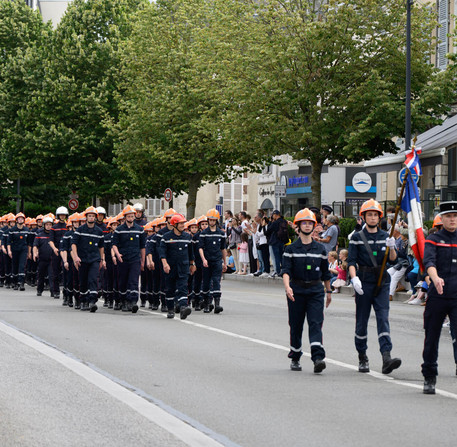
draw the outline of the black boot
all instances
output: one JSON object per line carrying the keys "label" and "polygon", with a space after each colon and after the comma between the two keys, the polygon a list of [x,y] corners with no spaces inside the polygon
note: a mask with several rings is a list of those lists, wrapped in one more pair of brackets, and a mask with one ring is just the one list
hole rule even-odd
{"label": "black boot", "polygon": [[302,367],[301,366],[299,360],[292,360],[290,365],[290,369],[293,371],[302,371]]}
{"label": "black boot", "polygon": [[79,310],[81,309],[81,305],[80,298],[75,298],[75,307],[74,305],[75,310]]}
{"label": "black boot", "polygon": [[81,311],[89,311],[89,303],[85,302],[82,302],[81,305]]}
{"label": "black boot", "polygon": [[326,367],[325,361],[322,359],[316,359],[314,362],[314,373],[321,373]]}
{"label": "black boot", "polygon": [[168,309],[167,318],[169,319],[173,319],[175,315],[175,313],[173,309],[169,310]]}
{"label": "black boot", "polygon": [[139,308],[136,302],[135,303],[131,303],[130,308],[131,312],[133,313],[137,313]]}
{"label": "black boot", "polygon": [[391,356],[390,352],[387,351],[382,353],[383,362],[382,369],[382,373],[385,374],[389,374],[395,369],[399,368],[401,364],[401,359],[397,358],[392,359]]}
{"label": "black boot", "polygon": [[221,306],[220,305],[220,298],[215,298],[214,301],[215,304],[214,311],[215,314],[218,314],[223,311],[223,307]]}
{"label": "black boot", "polygon": [[192,311],[190,307],[186,306],[182,306],[180,310],[180,319],[182,320],[186,319],[188,315],[190,315]]}
{"label": "black boot", "polygon": [[432,377],[425,378],[424,382],[423,393],[426,394],[435,394],[436,376],[432,376]]}
{"label": "black boot", "polygon": [[73,306],[73,297],[68,297],[68,305],[71,309]]}
{"label": "black boot", "polygon": [[41,291],[37,291],[37,296],[42,296],[42,292]]}
{"label": "black boot", "polygon": [[96,301],[91,301],[89,305],[88,306],[91,313],[93,313],[97,311],[98,307],[96,304]]}
{"label": "black boot", "polygon": [[362,373],[366,373],[370,372],[369,365],[369,361],[367,356],[366,353],[359,353],[359,367],[358,371]]}
{"label": "black boot", "polygon": [[141,299],[141,302],[140,307],[145,308],[146,304],[146,300]]}
{"label": "black boot", "polygon": [[19,290],[19,287],[17,283],[16,282],[13,286],[13,290]]}
{"label": "black boot", "polygon": [[168,308],[166,304],[162,303],[161,308],[161,312],[164,312],[162,313],[168,312]]}
{"label": "black boot", "polygon": [[62,305],[64,306],[68,306],[68,297],[65,295],[64,294]]}
{"label": "black boot", "polygon": [[195,303],[195,311],[200,311],[202,310],[201,301],[200,297],[196,297],[194,301]]}
{"label": "black boot", "polygon": [[111,298],[108,303],[108,309],[113,309],[113,301]]}
{"label": "black boot", "polygon": [[209,313],[214,309],[214,305],[211,302],[211,298],[206,298],[205,296],[204,301],[204,313]]}
{"label": "black boot", "polygon": [[21,291],[25,291],[25,289],[24,282],[21,282],[20,285],[19,290]]}

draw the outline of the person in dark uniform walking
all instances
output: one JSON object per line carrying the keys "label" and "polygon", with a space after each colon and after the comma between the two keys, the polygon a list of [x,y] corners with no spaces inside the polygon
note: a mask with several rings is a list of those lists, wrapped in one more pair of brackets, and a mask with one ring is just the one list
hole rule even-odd
{"label": "person in dark uniform walking", "polygon": [[3,259],[2,248],[3,233],[6,228],[6,215],[4,215],[0,217],[0,288],[4,287],[5,279],[5,267]]}
{"label": "person in dark uniform walking", "polygon": [[16,225],[10,229],[8,233],[7,246],[8,254],[12,261],[12,283],[14,289],[24,291],[25,289],[24,282],[25,284],[25,268],[28,254],[30,249],[29,245],[29,229],[24,225],[25,221],[25,215],[22,213],[18,213],[15,217]]}
{"label": "person in dark uniform walking", "polygon": [[175,304],[179,311],[181,319],[186,319],[191,313],[191,309],[188,305],[188,292],[187,285],[188,275],[195,273],[195,262],[191,236],[184,232],[185,217],[180,214],[175,214],[170,220],[170,224],[174,229],[164,234],[160,242],[159,250],[159,254],[165,277],[166,286],[165,291],[166,300],[168,309],[167,318],[174,318],[175,314]]}
{"label": "person in dark uniform walking", "polygon": [[149,241],[149,244],[147,248],[148,262],[148,267],[152,272],[152,303],[150,303],[150,310],[157,310],[162,301],[162,309],[166,308],[166,304],[165,295],[161,293],[160,287],[161,275],[160,267],[161,263],[158,251],[160,239],[158,239],[158,233],[166,224],[165,217],[159,217],[153,221],[153,228],[155,228],[155,232]]}
{"label": "person in dark uniform walking", "polygon": [[[51,264],[52,249],[50,245],[49,246],[50,231],[53,224],[53,220],[49,215],[42,218],[43,224],[43,228],[37,232],[37,234],[34,240],[33,253],[33,258],[38,265],[37,286],[37,296],[42,296],[44,288],[45,278],[48,277]],[[52,291],[51,296],[52,298]]]}
{"label": "person in dark uniform walking", "polygon": [[389,248],[388,260],[393,264],[398,257],[395,249],[395,239],[390,237],[386,231],[381,230],[378,226],[383,215],[382,209],[379,203],[373,199],[364,202],[360,210],[360,215],[366,223],[365,228],[359,232],[354,233],[349,243],[348,264],[348,269],[355,292],[356,314],[355,345],[359,358],[359,372],[365,373],[369,372],[369,361],[366,353],[367,349],[367,327],[372,307],[375,311],[377,323],[378,339],[383,361],[382,374],[388,374],[401,365],[401,360],[397,358],[391,359],[392,342],[390,334],[389,313],[389,296],[390,276],[384,268],[381,286],[377,289],[377,283],[386,248]]}
{"label": "person in dark uniform walking", "polygon": [[98,308],[96,304],[98,300],[98,292],[97,287],[98,283],[99,271],[106,266],[104,252],[104,239],[103,232],[95,223],[97,215],[96,207],[91,206],[85,210],[86,223],[75,230],[72,239],[72,249],[71,254],[75,267],[79,271],[80,292],[81,310],[84,311],[96,312]]}
{"label": "person in dark uniform walking", "polygon": [[105,282],[105,295],[103,307],[107,307],[112,309],[114,305],[114,266],[112,256],[112,239],[114,230],[117,228],[118,224],[115,218],[108,218],[107,227],[109,232],[104,235],[104,248],[106,265],[106,269],[104,270]]}
{"label": "person in dark uniform walking", "polygon": [[3,259],[5,271],[5,288],[11,288],[12,280],[12,259],[9,255],[7,248],[8,239],[8,235],[10,231],[15,225],[16,218],[14,214],[10,213],[6,217],[7,226],[4,228],[2,236],[2,243]]}
{"label": "person in dark uniform walking", "polygon": [[198,248],[200,257],[202,261],[203,271],[202,293],[205,313],[210,313],[213,308],[212,301],[214,297],[214,311],[216,315],[224,310],[220,304],[221,294],[221,280],[222,272],[226,271],[226,238],[225,234],[217,225],[220,218],[220,213],[214,208],[208,211],[206,215],[208,222],[208,228],[200,233]]}
{"label": "person in dark uniform walking", "polygon": [[[424,394],[435,394],[436,378],[438,374],[438,349],[442,326],[447,314],[449,317],[451,334],[457,334],[457,201],[440,203],[440,212],[443,228],[430,236],[425,240],[424,259],[424,266],[431,281],[428,291],[428,296],[424,313],[424,321],[425,337],[423,355],[422,373],[424,377]],[[452,341],[455,346],[456,341],[454,337]]]}
{"label": "person in dark uniform walking", "polygon": [[60,254],[59,252],[60,242],[67,229],[65,220],[68,216],[68,211],[66,207],[62,206],[56,209],[56,216],[58,221],[51,229],[50,238],[49,243],[53,251],[52,261],[52,276],[50,282],[50,288],[55,299],[60,299],[60,275],[62,271],[62,264]]}
{"label": "person in dark uniform walking", "polygon": [[290,351],[288,356],[291,360],[290,368],[294,371],[301,371],[300,358],[302,354],[302,335],[305,318],[307,318],[309,338],[311,349],[311,359],[314,364],[314,373],[321,373],[326,367],[325,360],[325,351],[323,345],[322,327],[324,318],[324,299],[326,308],[330,305],[332,293],[330,286],[331,275],[328,268],[327,254],[323,245],[311,239],[311,235],[316,224],[316,218],[310,210],[305,208],[297,213],[294,219],[294,225],[298,226],[299,236],[295,242],[287,246],[283,255],[282,268],[282,275],[287,298],[290,332]]}
{"label": "person in dark uniform walking", "polygon": [[112,251],[114,252],[113,263],[114,261],[118,264],[119,286],[119,292],[123,305],[122,311],[136,313],[138,310],[138,293],[140,272],[144,270],[145,260],[145,233],[142,227],[134,223],[135,215],[135,211],[131,205],[127,205],[123,211],[126,222],[118,227],[114,232],[112,240]]}

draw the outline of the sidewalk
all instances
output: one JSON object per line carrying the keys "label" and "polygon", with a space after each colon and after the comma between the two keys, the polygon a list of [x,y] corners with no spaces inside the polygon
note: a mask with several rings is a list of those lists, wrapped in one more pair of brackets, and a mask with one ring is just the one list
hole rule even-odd
{"label": "sidewalk", "polygon": [[[223,280],[234,281],[244,281],[250,283],[267,285],[273,287],[281,289],[284,288],[282,278],[278,277],[273,278],[265,277],[264,278],[245,275],[227,274],[223,274]],[[393,297],[393,301],[403,302],[409,299],[410,295],[405,292],[397,292]],[[353,295],[354,293],[352,286],[342,286],[341,289],[341,293],[345,295]]]}

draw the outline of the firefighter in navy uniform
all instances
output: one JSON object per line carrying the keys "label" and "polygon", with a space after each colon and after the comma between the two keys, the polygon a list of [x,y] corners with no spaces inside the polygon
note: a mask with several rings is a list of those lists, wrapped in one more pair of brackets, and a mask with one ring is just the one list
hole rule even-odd
{"label": "firefighter in navy uniform", "polygon": [[52,261],[52,276],[50,279],[50,288],[55,299],[60,299],[60,275],[62,271],[62,264],[60,254],[59,252],[60,242],[67,229],[65,220],[68,216],[68,211],[66,207],[62,206],[56,209],[56,215],[58,222],[51,228],[50,239],[49,243],[53,251]]}
{"label": "firefighter in navy uniform", "polygon": [[[149,270],[146,268],[141,271],[140,279],[141,277],[140,286],[140,297],[141,307],[145,307],[147,299],[147,288],[148,274]],[[144,229],[145,225],[147,224],[147,220],[144,215],[144,206],[140,203],[134,203],[133,207],[135,211],[135,218],[134,222],[138,225]]]}
{"label": "firefighter in navy uniform", "polygon": [[114,305],[114,266],[112,256],[112,243],[113,231],[117,228],[118,224],[114,217],[108,219],[107,225],[108,233],[104,235],[104,248],[105,254],[106,268],[104,272],[105,282],[105,298],[103,306],[112,309]]}
{"label": "firefighter in navy uniform", "polygon": [[98,299],[98,292],[97,287],[98,283],[99,271],[106,266],[104,252],[104,239],[103,232],[95,223],[97,215],[97,211],[95,207],[91,206],[84,211],[87,223],[74,230],[71,243],[71,254],[75,267],[79,273],[81,311],[86,311],[95,312],[98,308],[96,304]]}
{"label": "firefighter in navy uniform", "polygon": [[311,239],[311,235],[316,224],[315,214],[305,208],[297,213],[293,223],[298,226],[299,236],[295,242],[287,246],[283,255],[283,264],[282,275],[287,298],[290,333],[290,351],[288,356],[291,360],[290,368],[294,371],[301,371],[300,360],[302,353],[302,335],[305,318],[307,318],[309,338],[311,350],[311,359],[314,364],[314,373],[321,373],[326,367],[325,360],[325,351],[323,345],[322,326],[324,318],[324,301],[327,308],[331,301],[330,279],[331,275],[328,268],[327,254],[323,245]]}
{"label": "firefighter in navy uniform", "polygon": [[[430,236],[425,240],[424,261],[424,266],[431,281],[428,291],[428,296],[424,313],[424,321],[425,337],[423,355],[422,373],[424,377],[424,394],[435,394],[436,377],[438,373],[438,349],[442,326],[446,316],[449,315],[451,334],[457,334],[457,201],[440,203],[440,212],[443,228]],[[457,343],[453,338],[453,344]]]}
{"label": "firefighter in navy uniform", "polygon": [[390,335],[389,312],[389,295],[390,275],[384,269],[381,287],[377,289],[377,283],[387,246],[389,250],[388,260],[393,264],[398,257],[395,249],[395,239],[389,237],[388,233],[378,228],[379,222],[383,215],[382,209],[379,203],[372,198],[361,205],[360,214],[366,224],[364,229],[354,234],[349,242],[348,269],[355,292],[356,314],[355,345],[359,358],[359,372],[365,373],[369,372],[369,363],[367,355],[367,328],[372,306],[375,312],[377,323],[378,340],[383,361],[382,368],[382,374],[388,374],[401,365],[401,360],[397,358],[391,359],[392,342]]}
{"label": "firefighter in navy uniform", "polygon": [[[53,224],[53,220],[49,215],[42,218],[43,228],[38,231],[34,240],[33,251],[33,260],[38,263],[37,286],[37,296],[41,296],[44,289],[45,279],[48,276],[51,264],[52,249],[49,244],[50,231]],[[52,291],[51,296],[52,298]]]}
{"label": "firefighter in navy uniform", "polygon": [[153,268],[152,273],[152,306],[149,307],[153,310],[157,310],[161,304],[162,311],[168,311],[165,297],[165,293],[161,293],[161,274],[163,274],[163,266],[160,260],[159,251],[160,238],[158,237],[158,233],[161,229],[166,228],[166,221],[164,217],[160,217],[155,220],[155,232],[150,240],[148,249],[149,253],[149,268]]}
{"label": "firefighter in navy uniform", "polygon": [[225,234],[217,225],[220,215],[218,211],[213,208],[208,211],[206,215],[208,222],[208,228],[200,233],[198,246],[199,254],[202,260],[203,270],[203,274],[202,293],[204,305],[204,313],[210,313],[213,307],[212,302],[214,297],[214,312],[217,314],[223,311],[220,301],[221,297],[221,280],[222,272],[226,272],[226,257]]}
{"label": "firefighter in navy uniform", "polygon": [[7,289],[11,288],[12,280],[12,260],[8,253],[7,246],[8,239],[8,235],[10,231],[15,225],[15,214],[9,213],[6,218],[7,225],[4,229],[2,235],[2,246],[3,258],[5,273],[5,286]]}
{"label": "firefighter in navy uniform", "polygon": [[24,291],[25,289],[24,285],[25,281],[25,269],[28,253],[29,255],[29,247],[28,243],[29,239],[29,229],[24,225],[25,221],[25,215],[19,212],[16,216],[16,226],[10,228],[8,235],[7,246],[8,254],[12,260],[12,281],[14,289]]}
{"label": "firefighter in navy uniform", "polygon": [[63,300],[62,305],[65,306],[73,307],[73,298],[74,294],[73,281],[73,261],[71,255],[72,243],[72,239],[75,229],[79,227],[79,221],[78,223],[79,213],[75,213],[68,217],[67,226],[67,231],[61,240],[59,249],[62,260],[63,268]]}
{"label": "firefighter in navy uniform", "polygon": [[159,249],[159,254],[164,273],[166,286],[165,293],[168,310],[167,318],[174,318],[175,312],[175,304],[179,311],[181,319],[186,319],[191,312],[191,308],[188,305],[188,291],[187,287],[188,275],[195,273],[195,262],[191,236],[183,231],[186,220],[184,216],[180,214],[175,214],[170,220],[170,224],[174,229],[166,233],[161,239]]}
{"label": "firefighter in navy uniform", "polygon": [[123,304],[122,311],[136,313],[138,310],[138,292],[140,272],[144,270],[145,262],[145,233],[142,227],[134,223],[135,211],[131,205],[127,205],[123,211],[126,222],[118,227],[114,232],[112,240],[112,250],[114,253],[113,262],[116,262],[118,266],[119,284],[119,293]]}
{"label": "firefighter in navy uniform", "polygon": [[2,248],[3,234],[7,224],[6,221],[6,215],[5,215],[0,218],[0,287],[3,287],[5,283],[5,267]]}

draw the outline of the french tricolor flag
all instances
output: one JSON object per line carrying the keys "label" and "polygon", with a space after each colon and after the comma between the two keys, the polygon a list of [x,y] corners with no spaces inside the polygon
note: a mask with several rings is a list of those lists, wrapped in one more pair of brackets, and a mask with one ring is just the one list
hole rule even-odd
{"label": "french tricolor flag", "polygon": [[[424,271],[423,261],[425,240],[423,229],[422,214],[421,210],[419,192],[416,183],[410,174],[407,177],[404,196],[401,203],[401,208],[407,213],[409,244],[419,265],[422,272]],[[420,169],[420,163],[419,165],[419,171]]]}
{"label": "french tricolor flag", "polygon": [[420,163],[419,158],[419,154],[421,154],[421,149],[419,148],[416,149],[415,146],[412,146],[411,150],[406,153],[406,157],[405,164],[407,168],[411,171],[415,171],[418,176],[422,176],[422,172]]}

